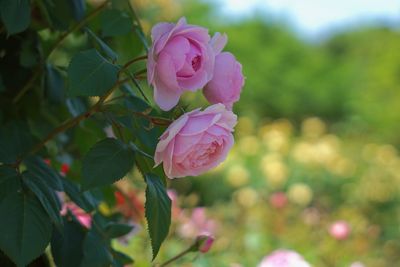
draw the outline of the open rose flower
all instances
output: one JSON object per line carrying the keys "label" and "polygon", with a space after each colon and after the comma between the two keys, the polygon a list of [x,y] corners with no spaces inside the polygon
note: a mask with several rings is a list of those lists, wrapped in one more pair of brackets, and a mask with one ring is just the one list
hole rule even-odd
{"label": "open rose flower", "polygon": [[214,67],[215,56],[219,50],[221,51],[226,42],[226,36],[217,34],[211,43],[210,36],[207,29],[199,26],[187,24],[185,18],[181,18],[176,24],[168,23],[160,23],[154,26],[151,33],[152,43],[148,56],[147,67],[147,71],[148,83],[154,86],[154,99],[161,109],[166,111],[171,109],[177,104],[182,93],[187,90],[194,91],[205,86],[208,81],[212,78]]}
{"label": "open rose flower", "polygon": [[227,110],[223,104],[215,104],[202,111],[199,109],[184,114],[170,125],[161,137],[157,146],[154,159],[157,167],[162,161],[165,174],[170,178],[175,178],[189,176],[197,176],[215,167],[224,161],[234,142],[232,133],[238,117],[232,112]]}
{"label": "open rose flower", "polygon": [[223,103],[228,109],[232,109],[233,103],[239,100],[241,91],[244,84],[244,78],[242,72],[242,67],[240,63],[236,61],[235,57],[231,53],[227,52],[222,52],[216,56],[215,63],[214,73],[213,77],[210,81],[205,87],[203,91],[204,95],[209,102],[213,104],[218,103]]}
{"label": "open rose flower", "polygon": [[257,266],[260,267],[310,267],[311,265],[304,260],[302,256],[297,253],[293,251],[287,250],[277,250],[268,255],[262,259],[261,263]]}

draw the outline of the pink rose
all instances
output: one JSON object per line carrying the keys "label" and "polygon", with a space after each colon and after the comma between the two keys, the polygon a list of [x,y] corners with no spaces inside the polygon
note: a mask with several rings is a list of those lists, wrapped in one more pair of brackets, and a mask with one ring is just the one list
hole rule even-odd
{"label": "pink rose", "polygon": [[198,207],[193,209],[190,217],[185,216],[183,213],[181,217],[181,222],[177,230],[179,235],[186,238],[192,238],[198,236],[214,236],[216,231],[217,226],[217,222],[213,219],[209,219],[206,214],[206,209],[202,207]]}
{"label": "pink rose", "polygon": [[226,36],[216,35],[211,43],[207,28],[187,24],[185,18],[181,18],[176,24],[168,23],[160,23],[154,26],[151,33],[152,43],[148,56],[147,67],[147,71],[148,83],[154,86],[154,99],[161,109],[166,111],[171,109],[177,104],[182,93],[187,90],[194,91],[205,86],[208,81],[212,78],[214,67],[215,56],[222,48],[226,42]]}
{"label": "pink rose", "polygon": [[305,261],[302,256],[297,253],[293,251],[287,250],[276,250],[269,255],[263,258],[262,262],[257,266],[260,267],[310,267],[310,264]]}
{"label": "pink rose", "polygon": [[336,221],[330,226],[329,231],[330,235],[336,239],[339,240],[345,240],[349,236],[351,229],[350,231],[350,227],[348,223],[344,221]]}
{"label": "pink rose", "polygon": [[184,114],[170,125],[167,130],[163,133],[157,146],[154,159],[157,167],[163,161],[164,171],[169,178],[175,178],[189,176],[197,176],[215,167],[224,161],[234,142],[232,131],[237,121],[237,117],[233,112],[229,111],[221,104],[216,104],[206,108],[203,112],[198,109]]}
{"label": "pink rose", "polygon": [[227,52],[223,52],[216,56],[215,61],[214,75],[210,82],[206,85],[203,91],[205,98],[211,103],[223,103],[228,109],[232,109],[233,103],[239,100],[240,96],[241,90],[244,84],[244,78],[242,72],[242,67],[240,63],[236,61],[235,57],[231,53]]}

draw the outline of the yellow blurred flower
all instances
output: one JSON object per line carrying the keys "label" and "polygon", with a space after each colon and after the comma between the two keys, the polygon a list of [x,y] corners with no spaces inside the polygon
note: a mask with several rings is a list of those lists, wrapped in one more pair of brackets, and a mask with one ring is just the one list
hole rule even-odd
{"label": "yellow blurred flower", "polygon": [[240,165],[237,165],[230,167],[227,173],[227,175],[226,177],[229,184],[235,187],[239,187],[244,185],[248,183],[249,179],[249,173],[247,169]]}
{"label": "yellow blurred flower", "polygon": [[312,117],[303,121],[301,127],[302,131],[302,135],[307,138],[316,138],[322,135],[326,132],[326,126],[324,122],[320,119],[316,117]]}
{"label": "yellow blurred flower", "polygon": [[284,162],[282,160],[280,155],[278,154],[268,154],[263,157],[261,161],[261,169],[264,175],[266,180],[270,186],[274,188],[278,188],[282,186],[286,183],[288,176],[288,169]]}
{"label": "yellow blurred flower", "polygon": [[235,194],[236,201],[242,206],[246,208],[249,208],[253,206],[257,203],[258,199],[258,195],[256,191],[248,186],[237,191]]}
{"label": "yellow blurred flower", "polygon": [[241,138],[238,142],[238,147],[240,151],[241,152],[246,155],[256,155],[259,149],[261,141],[255,136],[251,135],[250,136],[246,136]]}
{"label": "yellow blurred flower", "polygon": [[307,184],[301,183],[296,183],[292,185],[291,185],[288,191],[288,198],[294,203],[302,206],[306,206],[311,202],[313,197],[313,193],[311,189]]}

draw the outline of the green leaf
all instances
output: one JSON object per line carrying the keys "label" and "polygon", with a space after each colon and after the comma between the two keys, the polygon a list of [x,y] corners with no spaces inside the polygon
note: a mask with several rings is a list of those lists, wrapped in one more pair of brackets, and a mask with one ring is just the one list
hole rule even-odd
{"label": "green leaf", "polygon": [[51,221],[37,198],[32,195],[21,193],[17,193],[13,194],[9,194],[0,204],[0,213],[2,217],[0,221],[0,249],[19,266],[24,266],[43,253],[50,240],[52,229]]}
{"label": "green leaf", "polygon": [[84,18],[86,9],[85,2],[84,0],[71,0],[72,12],[75,19],[75,20],[79,21]]}
{"label": "green leaf", "polygon": [[63,102],[65,97],[65,86],[64,79],[59,69],[55,67],[50,64],[46,64],[46,65],[45,88],[47,96],[51,102],[56,103],[58,104]]}
{"label": "green leaf", "polygon": [[21,45],[21,49],[19,61],[20,61],[20,65],[27,68],[30,68],[34,66],[38,63],[39,59],[39,54],[36,48],[35,49],[35,44],[33,40],[28,39],[23,41]]}
{"label": "green leaf", "polygon": [[63,187],[60,174],[43,161],[40,157],[32,156],[23,161],[29,171],[36,176],[43,180],[46,184],[48,186],[54,190],[61,191],[63,191]]}
{"label": "green leaf", "polygon": [[102,96],[118,81],[118,67],[109,62],[98,53],[95,49],[85,51],[80,52],[72,58],[72,60],[68,68],[69,84],[69,94],[72,96]]}
{"label": "green leaf", "polygon": [[112,254],[114,258],[114,262],[113,265],[118,267],[122,267],[133,263],[134,261],[132,258],[125,254],[121,252],[114,250],[113,249]]}
{"label": "green leaf", "polygon": [[59,199],[54,190],[47,185],[43,179],[30,172],[24,172],[22,175],[24,184],[36,195],[39,200],[49,216],[51,220],[56,226],[58,229],[62,229],[62,223],[63,225],[62,219],[60,213],[61,208],[61,204]]}
{"label": "green leaf", "polygon": [[124,177],[132,168],[134,164],[134,152],[129,147],[118,140],[111,138],[107,138],[95,144],[83,159],[83,164],[82,173],[83,177],[82,186],[84,190],[95,187],[107,185],[111,184]]}
{"label": "green leaf", "polygon": [[7,163],[14,163],[18,157],[25,153],[32,147],[33,143],[33,138],[30,134],[29,128],[26,123],[20,122],[13,122],[0,127],[0,162]]}
{"label": "green leaf", "polygon": [[85,231],[81,225],[73,220],[69,220],[64,217],[63,222],[64,226],[61,233],[55,230],[53,232],[51,243],[51,250],[56,266],[61,267],[75,267],[80,266],[81,262],[83,258],[83,253],[82,249],[85,236]]}
{"label": "green leaf", "polygon": [[110,223],[106,225],[105,229],[105,233],[108,238],[111,239],[123,236],[131,232],[134,227],[132,225],[116,223]]}
{"label": "green leaf", "polygon": [[84,192],[82,193],[77,185],[72,182],[68,180],[63,178],[62,181],[65,193],[69,196],[71,200],[84,210],[87,212],[90,212],[94,210],[97,205],[97,202],[90,192]]}
{"label": "green leaf", "polygon": [[101,49],[105,54],[108,57],[114,62],[117,61],[118,57],[118,55],[102,40],[98,37],[88,28],[85,28],[86,31],[92,39],[95,42],[99,45]]}
{"label": "green leaf", "polygon": [[19,179],[17,171],[13,168],[6,166],[2,165],[4,166],[0,166],[0,202],[9,194],[16,194],[19,189],[21,188],[20,179]]}
{"label": "green leaf", "polygon": [[157,255],[161,245],[164,240],[168,234],[171,221],[171,201],[168,196],[165,187],[162,182],[160,178],[153,174],[145,174],[145,180],[147,184],[146,195],[145,212],[148,224],[148,230],[150,235],[152,247],[153,255],[153,260]]}
{"label": "green leaf", "polygon": [[151,108],[147,102],[146,102],[142,99],[136,96],[129,96],[125,98],[124,99],[124,106],[130,110],[134,111],[135,112],[144,112],[150,110]]}
{"label": "green leaf", "polygon": [[66,101],[66,105],[71,115],[75,117],[87,111],[87,105],[84,99],[80,97],[77,97],[73,98],[68,98]]}
{"label": "green leaf", "polygon": [[13,34],[21,32],[28,28],[31,18],[31,9],[29,0],[0,0],[0,12],[2,20],[6,29],[9,34]]}
{"label": "green leaf", "polygon": [[43,15],[45,16],[49,23],[54,29],[63,31],[68,30],[69,26],[73,22],[75,15],[73,9],[74,8],[70,0],[44,0],[38,2],[39,6],[45,6],[42,10]]}
{"label": "green leaf", "polygon": [[124,12],[114,9],[110,9],[112,10],[108,10],[104,11],[101,17],[101,22],[102,36],[105,37],[111,37],[115,36],[128,34],[132,29],[132,21],[128,14]]}
{"label": "green leaf", "polygon": [[113,262],[113,258],[110,252],[107,248],[107,246],[104,242],[100,236],[95,230],[91,229],[87,234],[83,244],[83,248],[84,256],[81,266],[100,267],[109,267],[112,262]]}

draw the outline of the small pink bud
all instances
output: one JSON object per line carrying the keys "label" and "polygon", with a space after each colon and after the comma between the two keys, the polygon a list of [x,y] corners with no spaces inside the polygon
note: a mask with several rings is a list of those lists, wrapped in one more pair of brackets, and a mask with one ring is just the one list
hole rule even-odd
{"label": "small pink bud", "polygon": [[196,241],[198,249],[201,253],[207,253],[210,249],[211,248],[214,241],[214,237],[212,236],[202,235],[197,237],[197,241]]}
{"label": "small pink bud", "polygon": [[346,240],[349,235],[351,230],[349,225],[347,222],[343,221],[336,221],[330,226],[329,231],[330,235],[333,237],[338,240]]}

